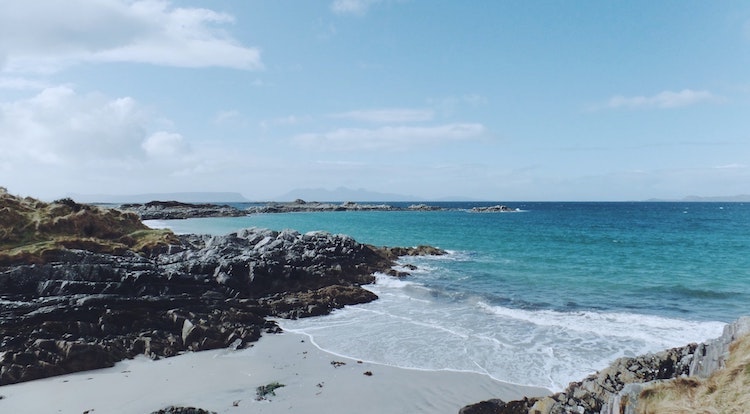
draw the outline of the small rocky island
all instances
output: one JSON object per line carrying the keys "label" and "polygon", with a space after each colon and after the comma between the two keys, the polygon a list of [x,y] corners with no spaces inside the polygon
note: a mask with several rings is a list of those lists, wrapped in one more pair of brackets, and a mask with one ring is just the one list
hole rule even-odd
{"label": "small rocky island", "polygon": [[295,318],[327,314],[335,308],[371,301],[378,297],[360,286],[374,282],[373,272],[390,270],[399,255],[442,252],[432,248],[379,248],[359,243],[349,237],[319,232],[302,234],[292,231],[281,232],[252,228],[223,236],[175,235],[166,230],[151,230],[143,224],[135,213],[74,203],[70,198],[47,203],[28,197],[19,199],[0,187],[0,378],[0,386],[78,371],[112,366],[115,362],[142,354],[155,358],[169,357],[183,352],[227,347],[244,348],[263,334],[280,330],[268,317]]}
{"label": "small rocky island", "polygon": [[[292,213],[311,212],[373,211],[439,211],[451,209],[432,204],[419,203],[403,207],[398,207],[382,203],[377,204],[359,203],[350,201],[339,203],[308,201],[298,199],[292,202],[268,202],[250,206],[243,209],[227,205],[186,203],[175,201],[151,201],[144,204],[123,204],[118,206],[119,210],[135,212],[142,220],[164,220],[211,217],[237,217],[252,214]],[[467,211],[474,213],[494,213],[517,212],[521,210],[503,205],[496,205],[484,207],[474,207]]]}
{"label": "small rocky island", "polygon": [[499,213],[512,212],[516,212],[521,211],[517,208],[513,208],[503,205],[493,205],[495,206],[481,207],[473,207],[469,212],[478,213]]}
{"label": "small rocky island", "polygon": [[121,204],[118,209],[135,212],[142,220],[155,220],[180,219],[210,217],[237,217],[247,215],[246,211],[227,205],[185,203],[176,201],[151,201],[144,204]]}

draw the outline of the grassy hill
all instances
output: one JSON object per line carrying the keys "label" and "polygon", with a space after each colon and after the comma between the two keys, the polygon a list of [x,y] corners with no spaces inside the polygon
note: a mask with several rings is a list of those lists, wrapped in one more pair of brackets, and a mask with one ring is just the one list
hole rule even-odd
{"label": "grassy hill", "polygon": [[77,203],[70,199],[63,199],[48,203],[30,197],[22,198],[9,194],[5,188],[0,187],[0,265],[19,263],[45,263],[57,252],[64,249],[81,249],[95,252],[121,254],[128,250],[146,254],[176,241],[175,235],[166,230],[153,230],[144,225],[136,214]]}

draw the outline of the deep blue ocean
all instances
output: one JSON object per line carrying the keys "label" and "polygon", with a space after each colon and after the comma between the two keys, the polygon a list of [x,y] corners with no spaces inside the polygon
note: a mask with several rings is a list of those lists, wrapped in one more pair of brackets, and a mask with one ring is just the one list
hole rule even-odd
{"label": "deep blue ocean", "polygon": [[[433,203],[451,210],[440,211],[346,212],[259,214],[236,218],[217,218],[148,222],[153,226],[166,226],[180,233],[226,234],[246,227],[294,229],[302,233],[317,230],[350,235],[358,241],[376,245],[399,246],[433,245],[450,251],[448,256],[403,259],[403,263],[415,264],[420,268],[403,281],[380,275],[376,284],[367,287],[379,295],[379,301],[340,310],[329,316],[280,322],[286,330],[307,333],[323,349],[349,357],[405,367],[478,371],[503,381],[560,390],[568,383],[607,366],[612,360],[713,338],[720,335],[724,325],[742,315],[750,315],[750,203],[683,203],[651,202],[587,203],[583,202],[505,203],[521,212],[505,213],[471,213],[469,208],[499,203]],[[386,203],[397,207],[409,203]]]}

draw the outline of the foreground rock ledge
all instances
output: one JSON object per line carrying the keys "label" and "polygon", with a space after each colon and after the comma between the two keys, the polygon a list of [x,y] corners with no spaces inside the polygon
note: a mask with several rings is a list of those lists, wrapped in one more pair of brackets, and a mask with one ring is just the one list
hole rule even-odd
{"label": "foreground rock ledge", "polygon": [[327,314],[333,309],[374,300],[378,297],[360,286],[374,281],[373,273],[389,270],[397,255],[427,252],[437,255],[441,251],[423,248],[393,250],[361,244],[346,236],[317,232],[302,234],[292,231],[275,231],[253,228],[223,236],[178,235],[174,242],[148,254],[126,251],[115,254],[71,249],[56,250],[47,254],[43,263],[15,264],[0,267],[0,385],[20,382],[78,371],[108,367],[121,360],[143,354],[156,358],[172,356],[182,352],[227,347],[241,348],[258,339],[263,331],[274,332],[280,330],[268,316],[295,318]]}
{"label": "foreground rock ledge", "polygon": [[[750,344],[750,317],[743,317],[725,327],[722,337],[699,344],[693,344],[632,358],[620,358],[605,369],[589,376],[582,381],[572,383],[562,392],[546,397],[507,402],[495,399],[466,406],[460,410],[459,414],[629,414],[640,413],[639,400],[646,396],[654,396],[662,386],[670,387],[670,382],[676,382],[676,388],[683,387],[685,394],[671,397],[684,400],[695,398],[694,391],[703,380],[723,370],[731,352],[744,352],[736,345],[741,342]],[[744,354],[731,356],[741,362],[732,367],[732,375],[736,377],[743,371],[746,378],[741,385],[741,394],[730,396],[723,403],[730,407],[731,412],[747,412],[732,403],[731,398],[739,399],[747,394],[747,384],[750,380],[750,358],[745,349]],[[669,412],[727,412],[709,409],[697,410],[678,410]],[[722,390],[708,390],[708,394],[720,394]],[[743,407],[750,406],[745,400]]]}

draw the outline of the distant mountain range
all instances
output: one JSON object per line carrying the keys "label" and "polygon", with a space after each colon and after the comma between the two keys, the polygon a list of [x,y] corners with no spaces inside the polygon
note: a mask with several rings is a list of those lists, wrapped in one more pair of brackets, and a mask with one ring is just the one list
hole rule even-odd
{"label": "distant mountain range", "polygon": [[360,202],[395,201],[424,201],[418,197],[398,194],[374,192],[363,189],[353,189],[342,187],[332,190],[320,188],[312,189],[296,189],[288,192],[277,197],[274,201],[292,201],[297,199],[301,199],[306,201],[339,202],[353,201]]}
{"label": "distant mountain range", "polygon": [[66,195],[77,202],[82,203],[110,203],[114,204],[127,203],[143,203],[156,200],[161,201],[176,201],[188,203],[245,202],[249,201],[239,193],[229,192],[178,192],[176,193],[153,193],[129,195],[84,194],[79,194],[71,193]]}
{"label": "distant mountain range", "polygon": [[[354,189],[342,187],[331,190],[322,188],[303,188],[290,191],[270,200],[249,200],[239,193],[235,192],[186,192],[164,193],[150,193],[126,195],[100,194],[83,194],[69,193],[65,195],[80,203],[109,203],[113,204],[130,203],[143,203],[156,200],[163,201],[177,201],[191,203],[238,203],[254,201],[293,201],[299,199],[306,201],[333,202],[344,202],[348,201],[361,202],[415,202],[486,201],[463,197],[445,197],[434,199],[426,199],[414,196],[392,193],[385,193],[370,191],[363,189]],[[750,193],[731,196],[713,196],[709,197],[695,196],[687,196],[680,199],[669,199],[653,198],[644,201],[655,202],[750,202]]]}
{"label": "distant mountain range", "polygon": [[668,201],[699,202],[750,202],[750,194],[741,194],[743,195],[727,196],[713,196],[709,197],[693,196],[687,196],[681,199],[650,199],[646,201]]}

